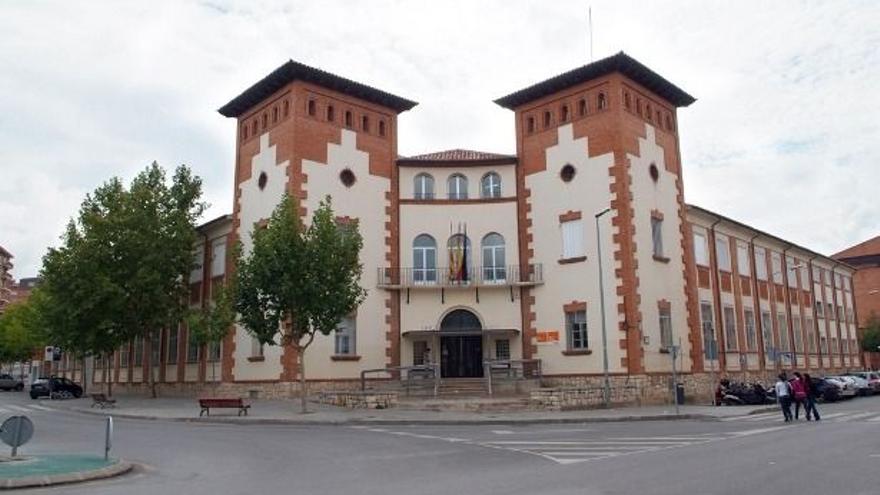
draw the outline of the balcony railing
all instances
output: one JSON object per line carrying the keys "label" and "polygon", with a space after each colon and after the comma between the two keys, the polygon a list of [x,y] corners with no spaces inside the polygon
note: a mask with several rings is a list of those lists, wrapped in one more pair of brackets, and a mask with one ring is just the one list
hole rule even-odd
{"label": "balcony railing", "polygon": [[526,265],[522,271],[520,265],[498,266],[469,266],[465,274],[456,274],[446,267],[430,268],[396,267],[382,267],[378,269],[378,286],[382,288],[448,288],[530,286],[543,284],[542,263]]}

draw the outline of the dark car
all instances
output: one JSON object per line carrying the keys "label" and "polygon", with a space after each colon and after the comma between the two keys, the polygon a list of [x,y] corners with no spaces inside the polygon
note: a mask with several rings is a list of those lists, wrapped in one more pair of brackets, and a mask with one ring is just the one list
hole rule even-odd
{"label": "dark car", "polygon": [[20,391],[24,389],[24,384],[21,380],[15,379],[12,375],[8,374],[0,374],[0,390],[11,390]]}
{"label": "dark car", "polygon": [[841,399],[840,389],[838,385],[831,381],[821,378],[811,377],[811,386],[816,392],[817,398],[826,402],[835,402]]}
{"label": "dark car", "polygon": [[78,398],[82,396],[83,391],[82,387],[67,378],[50,377],[48,378],[39,378],[31,385],[30,392],[30,398],[35,399],[42,397],[49,397],[53,399],[57,399]]}

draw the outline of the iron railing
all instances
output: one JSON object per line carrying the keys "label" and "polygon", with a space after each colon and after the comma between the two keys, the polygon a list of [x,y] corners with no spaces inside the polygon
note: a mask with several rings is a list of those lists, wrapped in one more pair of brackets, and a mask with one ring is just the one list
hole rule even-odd
{"label": "iron railing", "polygon": [[542,380],[542,361],[539,359],[521,359],[517,360],[511,359],[509,360],[487,360],[483,362],[484,370],[484,376],[488,394],[493,396],[493,379],[511,379],[515,380],[528,379],[533,379]]}
{"label": "iron railing", "polygon": [[[431,388],[435,398],[439,392],[441,373],[439,364],[425,364],[423,365],[391,367],[385,368],[364,370],[360,372],[361,387],[361,391],[365,391],[367,386],[367,374],[381,374],[381,378],[388,378],[392,379],[394,383],[404,389],[407,396],[410,395],[411,389],[418,389]],[[395,376],[399,376],[400,380],[395,380]]]}
{"label": "iron railing", "polygon": [[380,267],[377,271],[379,288],[442,288],[459,287],[526,286],[543,284],[543,267],[541,263],[526,265],[522,271],[520,265],[497,266],[470,266],[461,273],[456,273],[447,267],[427,268],[403,267]]}

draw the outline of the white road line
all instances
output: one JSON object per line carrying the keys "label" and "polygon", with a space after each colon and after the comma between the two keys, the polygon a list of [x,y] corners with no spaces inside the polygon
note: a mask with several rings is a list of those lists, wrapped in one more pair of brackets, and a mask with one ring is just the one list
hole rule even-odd
{"label": "white road line", "polygon": [[[581,451],[585,452],[598,451],[606,451],[611,447],[612,447],[621,451],[636,451],[653,450],[663,447],[651,446],[610,446],[606,445],[602,446],[562,446],[554,445],[552,446],[548,446],[548,448],[559,451],[569,451],[574,452]],[[521,448],[518,450],[527,451],[542,451],[540,448]]]}
{"label": "white road line", "polygon": [[748,430],[737,432],[731,432],[730,435],[737,437],[746,436],[776,431],[786,429],[791,427],[791,425],[784,425],[780,426],[764,428]]}
{"label": "white road line", "polygon": [[702,441],[726,438],[724,437],[691,436],[672,436],[668,437],[609,437],[608,440],[617,440],[640,441],[680,441],[685,442]]}
{"label": "white road line", "polygon": [[876,412],[864,412],[860,413],[851,414],[837,419],[833,422],[847,422],[856,420],[870,416],[876,414]]}
{"label": "white road line", "polygon": [[606,457],[618,455],[624,453],[619,451],[611,451],[589,452],[574,452],[552,451],[551,452],[543,451],[542,454],[550,456],[578,456],[578,459],[584,459],[600,457]]}
{"label": "white road line", "polygon": [[31,410],[26,407],[15,405],[11,405],[11,404],[7,406],[15,410],[24,412],[28,412]]}
{"label": "white road line", "polygon": [[772,412],[756,414],[751,414],[722,418],[721,421],[758,421],[772,417],[781,415],[781,411],[777,412]]}
{"label": "white road line", "polygon": [[8,412],[6,409],[2,408],[0,408],[0,413],[3,413]]}
{"label": "white road line", "polygon": [[830,414],[824,414],[820,416],[822,420],[824,420],[838,417],[846,415],[846,413],[834,413]]}
{"label": "white road line", "polygon": [[880,422],[880,416],[876,416],[876,417],[871,418],[866,421],[870,422]]}
{"label": "white road line", "polygon": [[51,408],[39,405],[32,405],[28,407],[30,407],[34,409],[36,409],[44,411],[54,411],[54,409],[51,409]]}
{"label": "white road line", "polygon": [[531,448],[529,446],[557,446],[602,445],[629,446],[646,446],[659,447],[668,446],[685,445],[693,443],[688,441],[641,441],[637,442],[629,441],[614,441],[592,440],[590,441],[497,441],[485,442],[492,445],[517,447],[523,449]]}

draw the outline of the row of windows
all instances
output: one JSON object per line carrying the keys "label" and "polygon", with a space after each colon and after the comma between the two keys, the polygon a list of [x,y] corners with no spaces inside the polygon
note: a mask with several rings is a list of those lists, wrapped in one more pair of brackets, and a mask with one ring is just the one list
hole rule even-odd
{"label": "row of windows", "polygon": [[[562,237],[562,260],[585,257],[584,226],[582,219],[564,220],[560,222],[560,226]],[[667,260],[664,253],[663,240],[663,219],[652,215],[651,220],[652,250],[652,254],[655,259],[662,261]]]}
{"label": "row of windows", "polygon": [[[772,331],[772,315],[770,311],[761,311],[761,322],[764,355],[773,356],[792,351],[792,339],[795,352],[807,352],[813,354],[817,352],[816,332],[812,318],[805,318],[803,330],[807,330],[807,339],[805,343],[800,318],[793,318],[789,328],[787,315],[783,312],[777,313],[776,322],[779,335],[775,340]],[[739,351],[737,320],[734,307],[730,305],[723,305],[722,313],[726,351]],[[703,331],[704,348],[715,347],[716,336],[715,332],[713,307],[711,303],[704,301],[700,305],[701,324]],[[743,315],[746,351],[755,352],[758,348],[755,313],[751,308],[743,308]],[[828,351],[826,337],[821,337],[818,343],[825,355]],[[849,339],[841,339],[848,353]],[[836,345],[837,338],[832,338],[832,343]]]}
{"label": "row of windows", "polygon": [[[414,198],[422,200],[435,199],[435,182],[432,175],[425,173],[420,173],[414,177]],[[468,188],[468,178],[461,174],[456,173],[449,176],[447,180],[447,197],[450,199],[468,199],[469,195]],[[501,178],[499,174],[495,172],[488,172],[481,178],[480,185],[480,198],[497,198],[501,197]]]}
{"label": "row of windows", "polygon": [[[565,312],[565,324],[566,346],[569,351],[589,350],[589,339],[587,323],[586,310],[577,310]],[[674,340],[671,313],[670,307],[660,307],[658,310],[658,326],[660,337],[660,349],[670,349],[674,344]]]}
{"label": "row of windows", "polygon": [[[754,246],[755,270],[758,279],[764,281],[768,280],[767,253],[770,253],[773,283],[784,284],[781,254],[759,246]],[[807,262],[790,256],[785,256],[787,276],[787,282],[790,287],[808,289],[809,271],[809,266]],[[715,251],[718,270],[732,272],[732,265],[729,238],[721,234],[715,234]],[[736,240],[736,249],[737,271],[741,276],[751,276],[751,259],[747,242]],[[707,238],[703,232],[694,231],[693,238],[696,264],[708,267],[710,263]],[[849,291],[852,278],[839,274],[835,274],[837,286],[843,285]],[[817,267],[815,272],[816,280],[830,280],[827,270]]]}
{"label": "row of windows", "polygon": [[[227,240],[225,236],[214,240],[210,243],[210,274],[211,278],[224,275],[226,266],[226,244]],[[193,283],[203,280],[203,264],[205,260],[205,244],[200,244],[196,249],[194,254],[193,267],[191,271],[189,281]]]}
{"label": "row of windows", "polygon": [[672,132],[674,128],[674,121],[671,114],[656,103],[653,108],[650,102],[646,97],[643,107],[642,97],[636,96],[631,96],[629,91],[624,90],[623,96],[624,98],[624,108],[631,113],[633,113],[662,129],[665,121],[665,129]]}
{"label": "row of windows", "polygon": [[[338,325],[334,334],[334,355],[339,356],[352,356],[356,355],[356,316],[352,315],[342,319]],[[263,358],[265,351],[265,344],[262,344],[257,338],[252,338],[251,343],[251,357]]]}
{"label": "row of windows", "polygon": [[[164,364],[178,364],[179,329],[163,330],[161,337],[158,333],[153,336],[151,343],[151,361],[154,365],[160,361],[161,344],[159,339],[164,339],[166,344]],[[124,345],[118,350],[120,368],[127,368],[130,364],[137,367],[143,365],[145,342],[144,338],[135,338],[130,345]],[[197,363],[201,360],[202,347],[190,339],[187,343],[185,361],[187,363]],[[207,345],[207,360],[211,362],[221,360],[221,342],[212,342]],[[97,358],[95,362],[96,367],[103,367],[106,361],[112,362],[113,357],[111,354],[107,359]]]}
{"label": "row of windows", "polygon": [[290,112],[290,104],[288,99],[284,99],[282,102],[273,104],[271,109],[264,110],[261,114],[255,116],[248,122],[241,123],[241,137],[242,141],[246,140],[250,137],[256,137],[260,131],[265,131],[270,125],[270,116],[272,125],[288,117]]}
{"label": "row of windows", "polygon": [[[306,112],[308,116],[316,118],[322,118],[325,122],[337,123],[337,115],[335,106],[331,103],[323,104],[323,108],[319,111],[318,102],[315,98],[308,98],[306,105]],[[357,124],[360,131],[369,134],[375,132],[381,137],[385,137],[387,133],[386,122],[383,118],[377,118],[375,130],[372,125],[374,120],[369,115],[361,113],[357,119]],[[356,124],[356,116],[350,108],[346,108],[342,115],[342,124],[347,128],[354,129]]]}
{"label": "row of windows", "polygon": [[[437,250],[436,240],[428,234],[420,234],[413,240],[413,282],[427,284],[436,283],[438,279]],[[506,280],[507,272],[506,266],[505,239],[498,233],[489,233],[483,237],[481,242],[482,264],[482,277],[484,281],[502,282]],[[471,260],[471,241],[465,234],[455,234],[447,240],[447,249],[449,268],[459,268],[458,272],[453,275],[462,281],[468,280]]]}
{"label": "row of windows", "polygon": [[[542,125],[542,129],[547,129],[556,124],[564,124],[572,120],[573,111],[571,103],[565,102],[559,106],[556,110],[548,108],[539,111]],[[577,117],[581,118],[587,116],[590,111],[589,97],[585,95],[576,101],[575,109]],[[595,105],[598,112],[608,108],[608,100],[605,92],[597,92]],[[526,118],[526,132],[531,133],[536,132],[537,128],[537,117],[529,114]]]}

